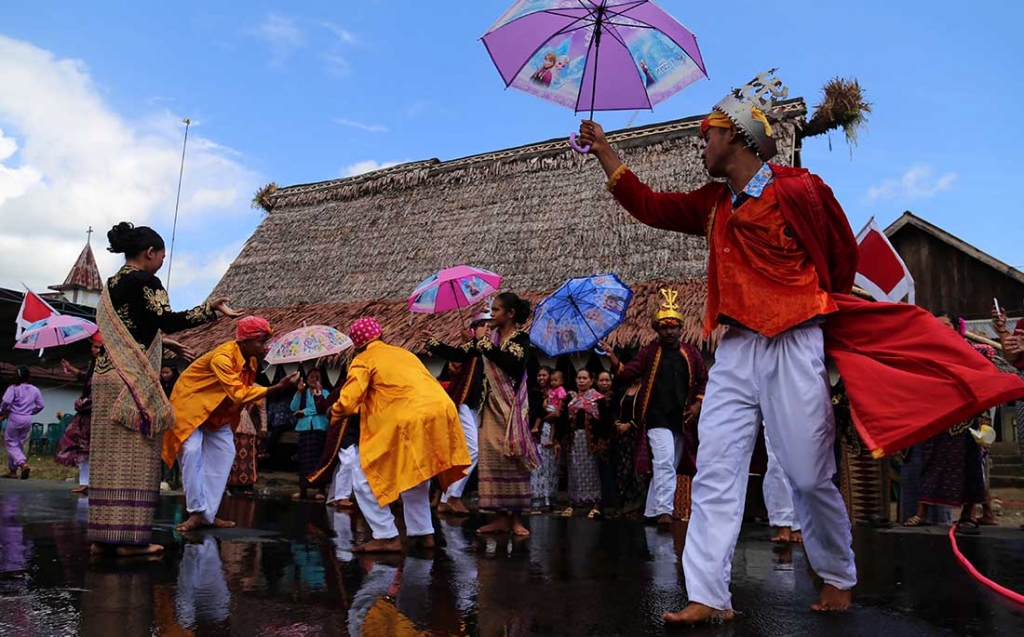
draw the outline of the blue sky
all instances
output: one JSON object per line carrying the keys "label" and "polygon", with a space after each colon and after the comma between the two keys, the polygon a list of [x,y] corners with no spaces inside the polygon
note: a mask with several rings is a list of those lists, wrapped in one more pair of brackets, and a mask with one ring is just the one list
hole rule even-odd
{"label": "blue sky", "polygon": [[[565,135],[577,125],[572,112],[504,88],[478,38],[511,1],[435,2],[371,0],[337,2],[157,3],[121,2],[2,4],[0,14],[0,285],[43,287],[60,281],[81,247],[88,224],[104,230],[121,218],[151,223],[169,237],[183,116],[193,118],[171,290],[175,306],[203,299],[261,218],[248,204],[254,191],[269,180],[285,185],[325,180],[381,164],[434,157],[448,159]],[[1014,266],[1024,265],[1022,213],[1010,197],[1019,159],[1013,150],[1020,55],[1017,29],[1024,15],[1022,3],[883,2],[839,3],[798,0],[729,17],[718,4],[662,0],[661,5],[696,33],[711,77],[635,118],[637,125],[703,113],[733,86],[774,65],[794,95],[815,103],[820,86],[834,75],[859,78],[876,110],[851,159],[841,135],[807,141],[803,163],[830,182],[856,231],[873,215],[884,226],[908,209]],[[614,113],[598,116],[608,129],[626,125],[633,113]],[[117,262],[98,253],[105,276]],[[594,188],[601,181],[595,165]]]}

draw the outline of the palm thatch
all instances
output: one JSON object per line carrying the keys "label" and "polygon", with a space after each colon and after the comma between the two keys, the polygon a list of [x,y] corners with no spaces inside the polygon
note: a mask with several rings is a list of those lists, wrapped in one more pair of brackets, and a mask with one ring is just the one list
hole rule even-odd
{"label": "palm thatch", "polygon": [[[700,343],[707,255],[705,239],[652,229],[633,220],[603,188],[604,178],[594,159],[571,152],[564,138],[450,161],[428,160],[403,164],[351,178],[280,188],[270,184],[256,196],[268,213],[211,295],[231,297],[233,306],[266,316],[280,332],[307,324],[326,324],[344,327],[360,316],[373,315],[381,321],[390,341],[418,351],[420,330],[432,330],[438,337],[456,340],[459,326],[453,315],[415,316],[411,326],[405,298],[421,280],[440,268],[465,263],[502,273],[504,290],[531,291],[524,295],[535,303],[570,277],[615,271],[637,293],[627,321],[610,339],[614,346],[630,347],[651,338],[646,304],[663,281],[677,281],[687,314],[686,339]],[[608,134],[624,160],[656,190],[691,190],[706,182],[699,131],[702,115]],[[798,149],[797,127],[807,113],[804,101],[797,99],[782,104],[778,162],[791,165]],[[200,352],[232,337],[232,322],[224,321],[183,334],[179,339]]]}
{"label": "palm thatch", "polygon": [[258,190],[253,197],[251,204],[252,209],[259,208],[263,209],[265,213],[269,214],[274,206],[271,198],[277,191],[279,186],[274,182],[270,182]]}
{"label": "palm thatch", "polygon": [[[705,239],[651,229],[630,218],[603,188],[604,177],[593,158],[573,153],[563,138],[451,161],[428,160],[404,164],[355,177],[278,189],[264,194],[270,211],[215,289],[212,296],[228,296],[238,307],[261,308],[405,298],[422,279],[440,268],[465,263],[504,274],[504,290],[548,290],[570,277],[613,270],[628,284],[663,278],[680,279],[704,276],[706,264]],[[699,126],[702,116],[610,133],[610,138],[633,169],[656,189],[689,190],[708,180],[701,161]],[[803,100],[791,100],[783,106],[779,162],[791,164],[796,147],[796,122],[807,113]]]}
{"label": "palm thatch", "polygon": [[856,79],[847,79],[836,77],[825,84],[822,90],[822,99],[816,107],[813,116],[801,129],[800,134],[801,138],[817,136],[840,128],[844,130],[847,142],[851,149],[857,145],[859,129],[866,126],[868,114],[872,112],[872,104],[865,100],[863,90]]}
{"label": "palm thatch", "polygon": [[[379,301],[370,300],[343,303],[303,304],[248,310],[269,320],[278,334],[306,325],[327,324],[345,331],[357,318],[372,316],[380,322],[388,342],[408,349],[418,354],[424,354],[422,332],[426,331],[446,342],[458,343],[461,326],[455,313],[426,315],[409,313],[406,302],[401,300]],[[709,350],[715,347],[722,331],[718,330],[707,340],[702,338],[702,321],[706,296],[706,279],[683,280],[653,280],[632,286],[634,297],[624,322],[607,340],[615,348],[634,348],[647,342],[656,336],[650,327],[650,315],[660,304],[659,288],[668,286],[678,290],[681,311],[686,317],[683,339]],[[234,337],[235,322],[230,320],[222,321],[175,335],[176,339],[198,352],[206,351]],[[554,290],[523,293],[534,306]]]}

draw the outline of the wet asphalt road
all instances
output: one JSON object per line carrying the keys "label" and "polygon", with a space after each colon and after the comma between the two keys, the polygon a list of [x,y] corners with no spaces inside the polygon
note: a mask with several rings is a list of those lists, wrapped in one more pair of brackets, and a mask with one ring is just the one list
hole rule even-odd
{"label": "wet asphalt road", "polygon": [[[686,598],[678,557],[685,529],[664,532],[632,521],[531,517],[532,538],[513,542],[506,537],[479,539],[473,534],[478,518],[437,520],[438,549],[394,557],[358,558],[348,550],[365,532],[363,522],[320,505],[226,497],[222,516],[239,522],[239,528],[181,537],[172,530],[184,507],[182,497],[161,497],[155,540],[167,546],[164,557],[148,562],[90,558],[85,539],[86,501],[66,492],[67,485],[30,481],[23,483],[0,482],[0,635],[371,635],[751,635],[1024,635],[1024,609],[980,588],[955,562],[942,533],[879,532],[859,527],[854,534],[860,578],[852,613],[820,616],[806,609],[817,593],[802,549],[774,550],[765,527],[745,526],[733,563],[733,604],[742,613],[730,626],[670,630],[661,625],[660,613],[680,608]],[[961,548],[981,571],[1013,590],[1024,591],[1024,531],[1000,529],[979,538],[960,539]]]}

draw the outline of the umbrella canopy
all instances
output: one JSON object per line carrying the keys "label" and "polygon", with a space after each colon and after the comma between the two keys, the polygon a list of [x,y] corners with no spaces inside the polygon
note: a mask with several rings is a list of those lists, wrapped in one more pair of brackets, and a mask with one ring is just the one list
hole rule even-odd
{"label": "umbrella canopy", "polygon": [[313,325],[295,329],[276,338],[271,342],[265,361],[270,365],[299,363],[343,352],[352,347],[353,343],[347,335],[332,327],[323,325]]}
{"label": "umbrella canopy", "polygon": [[15,344],[13,348],[31,350],[41,350],[77,342],[88,338],[98,331],[97,325],[87,320],[76,317],[58,314],[50,316],[30,324]]}
{"label": "umbrella canopy", "polygon": [[518,0],[481,39],[506,85],[579,112],[589,110],[592,118],[595,111],[647,109],[707,75],[702,57],[693,34],[653,2],[646,0]]}
{"label": "umbrella canopy", "polygon": [[490,271],[465,265],[460,265],[455,267],[444,269],[432,275],[420,283],[409,298],[409,308],[411,312],[426,313],[437,313],[466,308],[478,302],[496,291],[500,285],[501,276]]}
{"label": "umbrella canopy", "polygon": [[623,322],[633,295],[632,291],[614,274],[609,273],[588,277],[571,279],[539,304],[534,313],[530,334],[531,342],[549,356],[555,357],[564,354],[591,349]]}

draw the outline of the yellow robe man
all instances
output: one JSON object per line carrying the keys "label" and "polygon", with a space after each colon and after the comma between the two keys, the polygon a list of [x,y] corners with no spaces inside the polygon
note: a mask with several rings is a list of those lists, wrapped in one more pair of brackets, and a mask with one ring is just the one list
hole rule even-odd
{"label": "yellow robe man", "polygon": [[338,400],[331,408],[332,426],[339,425],[341,419],[359,411],[361,420],[359,447],[360,464],[379,506],[385,507],[398,498],[400,494],[437,476],[445,488],[464,475],[471,462],[456,407],[443,388],[415,355],[408,351],[379,341],[379,326],[364,335],[357,322],[349,333],[357,345],[369,335],[373,337],[362,352],[357,354],[350,365],[347,379]]}
{"label": "yellow robe man", "polygon": [[242,408],[266,397],[267,388],[255,384],[257,364],[255,357],[247,361],[241,352],[238,342],[233,340],[221,345],[192,363],[182,374],[175,385],[171,397],[175,418],[175,426],[164,433],[162,460],[169,466],[173,465],[184,441],[200,426],[213,430],[229,424],[233,429],[238,425]]}

